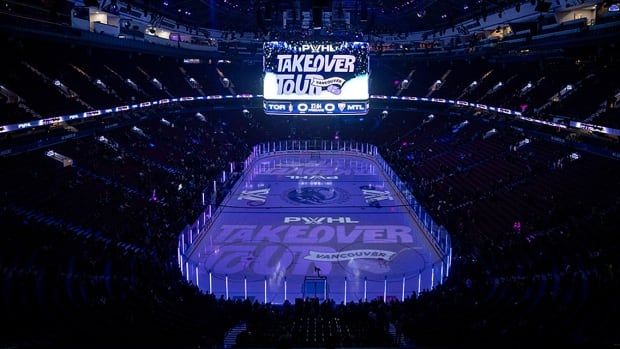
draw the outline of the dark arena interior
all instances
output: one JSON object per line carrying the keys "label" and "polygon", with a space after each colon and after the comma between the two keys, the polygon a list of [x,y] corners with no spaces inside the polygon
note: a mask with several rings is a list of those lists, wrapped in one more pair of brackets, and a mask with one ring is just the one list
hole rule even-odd
{"label": "dark arena interior", "polygon": [[195,348],[620,348],[620,1],[607,0],[0,0],[0,182],[0,348],[190,349]]}

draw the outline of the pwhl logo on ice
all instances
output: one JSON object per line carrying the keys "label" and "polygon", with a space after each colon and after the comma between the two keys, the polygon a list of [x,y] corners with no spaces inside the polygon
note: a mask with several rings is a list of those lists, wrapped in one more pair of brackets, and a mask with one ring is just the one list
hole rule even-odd
{"label": "pwhl logo on ice", "polygon": [[321,224],[325,223],[332,224],[330,223],[350,224],[360,223],[358,222],[360,221],[354,220],[350,217],[284,217],[284,223],[303,223],[308,225],[315,224]]}

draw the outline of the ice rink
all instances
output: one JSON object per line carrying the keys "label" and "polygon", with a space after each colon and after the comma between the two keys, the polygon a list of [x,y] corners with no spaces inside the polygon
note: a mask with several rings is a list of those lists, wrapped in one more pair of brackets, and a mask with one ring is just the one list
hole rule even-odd
{"label": "ice rink", "polygon": [[233,299],[247,298],[276,303],[301,297],[333,298],[337,302],[380,298],[397,299],[438,284],[442,278],[441,257],[420,229],[401,196],[373,158],[365,156],[308,152],[298,154],[272,155],[256,160],[225,199],[208,232],[195,241],[187,257],[197,265],[199,287],[205,291]]}

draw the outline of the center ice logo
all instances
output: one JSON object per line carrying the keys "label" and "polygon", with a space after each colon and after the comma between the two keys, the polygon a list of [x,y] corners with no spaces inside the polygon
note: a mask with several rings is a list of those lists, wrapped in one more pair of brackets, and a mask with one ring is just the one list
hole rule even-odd
{"label": "center ice logo", "polygon": [[305,187],[303,188],[299,188],[289,191],[285,198],[290,202],[297,204],[310,205],[321,205],[338,204],[344,202],[348,199],[348,194],[344,191],[338,188],[318,187]]}

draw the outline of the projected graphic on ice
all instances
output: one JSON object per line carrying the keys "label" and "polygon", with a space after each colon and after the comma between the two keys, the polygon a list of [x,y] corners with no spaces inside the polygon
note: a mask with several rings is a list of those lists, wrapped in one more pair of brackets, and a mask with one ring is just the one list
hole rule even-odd
{"label": "projected graphic on ice", "polygon": [[338,155],[323,155],[314,159],[309,154],[269,156],[254,163],[224,203],[224,208],[204,236],[196,241],[198,245],[189,256],[192,263],[197,263],[201,289],[219,294],[227,294],[231,297],[253,297],[261,299],[266,293],[271,301],[282,302],[287,291],[290,298],[302,296],[302,286],[307,277],[319,275],[326,278],[330,296],[340,300],[344,299],[340,289],[343,279],[348,279],[348,295],[351,299],[372,298],[382,295],[387,281],[387,294],[403,294],[402,279],[407,279],[404,291],[408,294],[432,282],[433,264],[439,269],[441,262],[428,239],[423,235],[391,183],[375,162],[370,158]]}
{"label": "projected graphic on ice", "polygon": [[265,42],[264,47],[264,109],[267,114],[350,114],[355,115],[366,114],[368,110],[368,44],[359,42]]}

